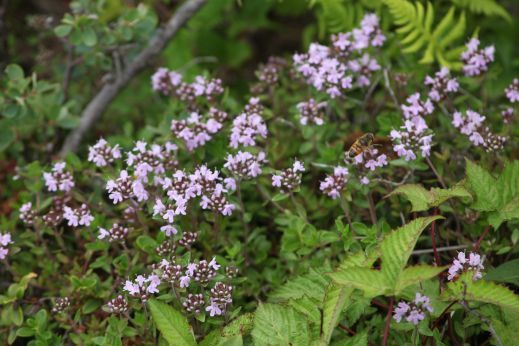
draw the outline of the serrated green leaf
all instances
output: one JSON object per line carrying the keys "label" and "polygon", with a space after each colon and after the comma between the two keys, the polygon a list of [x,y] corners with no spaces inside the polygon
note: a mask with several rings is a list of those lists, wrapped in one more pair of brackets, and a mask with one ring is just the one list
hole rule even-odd
{"label": "serrated green leaf", "polygon": [[329,344],[333,332],[338,323],[341,314],[347,305],[347,301],[354,289],[331,283],[327,288],[323,304],[323,310],[322,333],[321,340],[325,345]]}
{"label": "serrated green leaf", "polygon": [[148,302],[153,320],[163,337],[167,340],[170,345],[175,345],[182,346],[187,345],[192,346],[196,345],[196,342],[186,318],[179,312],[172,307],[159,301],[153,299]]}
{"label": "serrated green leaf", "polygon": [[456,281],[448,283],[447,288],[442,295],[443,300],[463,300],[488,303],[500,306],[500,307],[513,310],[517,313],[519,313],[519,296],[509,289],[508,288],[489,281],[483,280],[473,281],[472,278],[473,273],[470,271],[460,276]]}
{"label": "serrated green leaf", "polygon": [[340,285],[342,285],[359,289],[363,291],[367,297],[372,297],[386,293],[390,288],[384,275],[381,271],[373,270],[368,268],[354,267],[346,270],[342,270],[329,274],[333,281]]}
{"label": "serrated green leaf", "polygon": [[418,218],[403,226],[393,231],[383,239],[381,246],[382,270],[383,276],[387,279],[386,284],[390,287],[394,288],[398,277],[404,268],[419,237],[422,232],[431,222],[443,218],[440,216],[432,216],[430,217]]}
{"label": "serrated green leaf", "polygon": [[411,267],[405,268],[399,276],[396,284],[395,293],[397,295],[407,287],[432,278],[436,276],[448,267],[438,267],[427,265],[417,265]]}
{"label": "serrated green leaf", "polygon": [[519,219],[519,197],[517,197],[505,205],[501,207],[496,211],[490,214],[489,213],[488,221],[493,227],[497,229],[503,222],[515,219]]}
{"label": "serrated green leaf", "polygon": [[325,293],[325,289],[328,285],[329,281],[323,274],[311,268],[309,273],[290,280],[268,296],[273,301],[285,301],[291,299],[299,299],[305,295],[316,300],[321,301],[323,300]]}
{"label": "serrated green leaf", "polygon": [[466,169],[467,181],[475,196],[475,200],[471,207],[479,211],[491,211],[498,208],[500,199],[498,194],[497,183],[495,178],[488,172],[478,165],[466,159]]}
{"label": "serrated green leaf", "polygon": [[512,283],[519,286],[519,259],[515,259],[504,263],[497,267],[492,269],[488,270],[485,276],[484,275],[484,280],[491,281],[495,281],[508,283]]}
{"label": "serrated green leaf", "polygon": [[274,304],[260,304],[255,314],[252,334],[255,345],[309,345],[308,324],[304,316],[296,311],[292,308]]}

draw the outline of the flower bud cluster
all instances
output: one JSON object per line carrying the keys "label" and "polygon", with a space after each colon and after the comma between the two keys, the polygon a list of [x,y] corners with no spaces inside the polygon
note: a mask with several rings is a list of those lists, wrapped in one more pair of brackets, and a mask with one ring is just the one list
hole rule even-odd
{"label": "flower bud cluster", "polygon": [[265,156],[265,152],[260,152],[256,155],[249,152],[244,152],[240,151],[233,156],[232,154],[228,154],[224,167],[228,169],[232,174],[240,178],[246,179],[250,178],[254,178],[262,173],[261,165],[266,162]]}
{"label": "flower bud cluster", "polygon": [[462,274],[469,271],[473,273],[472,277],[473,281],[479,280],[483,277],[481,272],[484,268],[483,263],[479,254],[471,252],[467,258],[465,252],[458,252],[457,258],[453,260],[453,262],[448,271],[448,280],[451,281],[455,280]]}
{"label": "flower bud cluster", "polygon": [[380,69],[378,63],[363,51],[371,47],[377,47],[382,45],[385,39],[380,30],[378,17],[373,14],[367,14],[361,22],[361,27],[347,33],[342,33],[332,36],[330,47],[315,43],[311,43],[307,53],[294,55],[293,60],[296,71],[302,75],[306,82],[318,90],[326,92],[332,99],[341,96],[343,92],[353,87],[353,77],[355,76],[357,86],[364,86],[369,85],[372,72]]}
{"label": "flower bud cluster", "polygon": [[230,138],[230,147],[235,149],[241,146],[247,147],[248,146],[255,146],[258,139],[267,137],[267,127],[261,115],[263,111],[263,108],[259,102],[259,98],[251,98],[243,113],[237,116],[233,121]]}
{"label": "flower bud cluster", "polygon": [[89,147],[88,161],[94,163],[98,167],[104,167],[112,163],[117,159],[121,158],[121,152],[118,145],[111,147],[105,139],[100,138],[94,146]]}
{"label": "flower bud cluster", "polygon": [[114,224],[113,224],[111,228],[107,230],[103,228],[99,227],[99,232],[98,239],[105,239],[111,243],[112,242],[119,242],[124,241],[129,231],[129,229],[120,225],[116,223]]}
{"label": "flower bud cluster", "polygon": [[425,81],[425,85],[431,88],[428,95],[430,99],[436,102],[440,102],[441,100],[445,99],[448,94],[457,92],[459,89],[459,85],[458,81],[450,76],[450,72],[448,68],[444,67],[436,73],[434,77],[426,76]]}
{"label": "flower bud cluster", "polygon": [[465,113],[463,117],[461,112],[454,112],[452,123],[461,133],[468,136],[473,145],[477,146],[481,146],[488,152],[492,152],[502,150],[506,141],[506,138],[492,133],[488,127],[484,126],[484,120],[487,118],[478,113],[469,109]]}
{"label": "flower bud cluster", "polygon": [[301,102],[297,104],[297,108],[300,114],[300,123],[303,125],[307,125],[310,123],[312,123],[319,126],[324,124],[324,112],[327,106],[327,102],[317,102],[312,98],[305,102]]}
{"label": "flower bud cluster", "polygon": [[404,319],[414,325],[418,325],[420,321],[424,320],[427,312],[431,312],[434,310],[430,304],[430,300],[428,297],[421,294],[417,292],[414,301],[408,303],[401,301],[395,309],[393,318],[399,323]]}
{"label": "flower bud cluster", "polygon": [[461,59],[464,64],[463,69],[466,76],[477,76],[487,71],[489,63],[493,62],[495,49],[494,46],[488,46],[483,49],[479,49],[480,42],[477,38],[473,38],[466,44],[467,50],[461,54]]}
{"label": "flower bud cluster", "polygon": [[73,188],[75,184],[71,172],[65,171],[66,163],[64,162],[58,162],[54,164],[51,172],[44,172],[43,176],[47,187],[48,191],[53,192],[61,191],[64,192],[69,192]]}
{"label": "flower bud cluster", "polygon": [[4,260],[7,256],[9,252],[8,245],[13,243],[11,238],[11,234],[8,232],[4,233],[0,233],[0,260]]}
{"label": "flower bud cluster", "polygon": [[300,186],[301,182],[302,174],[305,170],[304,163],[296,159],[292,167],[284,170],[272,176],[272,186],[280,188],[281,193],[287,193],[292,191],[296,189]]}
{"label": "flower bud cluster", "polygon": [[333,199],[335,199],[339,197],[347,182],[349,173],[348,169],[340,166],[334,167],[334,175],[328,175],[324,180],[320,182],[320,190],[327,195]]}

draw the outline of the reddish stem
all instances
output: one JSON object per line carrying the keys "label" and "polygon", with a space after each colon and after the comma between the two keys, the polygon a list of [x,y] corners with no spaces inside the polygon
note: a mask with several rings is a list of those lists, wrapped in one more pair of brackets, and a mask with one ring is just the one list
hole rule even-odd
{"label": "reddish stem", "polygon": [[383,336],[382,345],[385,346],[387,345],[387,342],[389,334],[390,326],[392,317],[393,307],[393,303],[394,299],[392,296],[389,303],[388,311],[386,316],[386,320],[385,325]]}
{"label": "reddish stem", "polygon": [[337,326],[342,329],[349,333],[349,334],[353,336],[357,334],[354,331],[347,327],[340,324]]}
{"label": "reddish stem", "polygon": [[473,247],[473,251],[476,252],[478,251],[482,241],[486,235],[487,235],[490,230],[492,226],[490,225],[488,225],[485,229],[481,236],[480,237],[474,245]]}
{"label": "reddish stem", "polygon": [[452,306],[458,302],[456,299],[455,301],[451,302],[443,311],[440,315],[434,322],[431,328],[431,330],[434,330],[438,325],[441,320],[448,312]]}
{"label": "reddish stem", "polygon": [[[436,244],[436,220],[433,220],[431,224],[431,228],[430,233],[432,245],[435,261],[435,265],[438,266],[440,265],[440,259]],[[434,209],[434,210],[432,214],[433,216],[438,214],[438,209]]]}

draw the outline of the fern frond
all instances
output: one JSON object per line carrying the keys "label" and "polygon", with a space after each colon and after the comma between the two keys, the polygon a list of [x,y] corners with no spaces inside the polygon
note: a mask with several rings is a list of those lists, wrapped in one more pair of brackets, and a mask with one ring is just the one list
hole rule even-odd
{"label": "fern frond", "polygon": [[349,31],[358,24],[364,13],[364,11],[361,4],[348,1],[338,0],[316,0],[311,3],[319,8],[317,13],[319,29],[319,37],[323,38],[326,33],[333,33]]}
{"label": "fern frond", "polygon": [[503,18],[509,22],[512,22],[512,18],[505,8],[500,5],[494,0],[451,0],[455,5],[461,8],[466,9],[474,13],[487,15],[488,16],[499,16]]}
{"label": "fern frond", "polygon": [[431,2],[427,2],[427,8],[425,9],[421,2],[412,3],[406,0],[383,0],[388,7],[394,19],[395,24],[400,27],[395,31],[402,37],[401,42],[404,46],[403,53],[415,53],[424,50],[419,63],[426,64],[430,64],[437,60],[443,65],[452,68],[459,68],[460,64],[447,58],[446,49],[453,43],[464,36],[466,24],[466,19],[464,13],[459,16],[458,20],[455,20],[455,11],[453,6],[434,28],[434,20],[435,14],[434,7]]}

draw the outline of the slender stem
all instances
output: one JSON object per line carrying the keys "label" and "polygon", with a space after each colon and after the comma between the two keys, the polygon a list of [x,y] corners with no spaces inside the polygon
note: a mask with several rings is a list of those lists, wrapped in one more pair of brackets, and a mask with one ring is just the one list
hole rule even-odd
{"label": "slender stem", "polygon": [[374,202],[373,200],[371,190],[369,193],[368,191],[367,198],[369,207],[369,211],[372,224],[375,225],[378,223]]}
{"label": "slender stem", "polygon": [[382,345],[385,346],[387,345],[388,338],[389,334],[390,326],[392,317],[393,309],[394,298],[392,296],[390,299],[388,311],[386,316],[386,320],[383,334]]}
{"label": "slender stem", "polygon": [[385,86],[387,90],[388,90],[391,97],[397,108],[400,109],[400,105],[396,96],[391,86],[387,69],[384,69],[383,73],[385,82]]}
{"label": "slender stem", "polygon": [[481,243],[484,238],[488,233],[490,230],[492,226],[490,225],[488,225],[484,230],[484,231],[477,241],[474,245],[473,247],[473,251],[476,252],[479,250]]}
{"label": "slender stem", "polygon": [[413,331],[413,346],[416,346],[417,345],[418,335],[418,327],[416,326]]}
{"label": "slender stem", "polygon": [[443,311],[440,315],[434,322],[431,328],[431,330],[434,330],[439,324],[439,323],[443,317],[447,314],[451,307],[457,303],[458,302],[456,299],[455,301],[451,302]]}
{"label": "slender stem", "polygon": [[503,346],[503,344],[500,338],[494,328],[490,320],[477,311],[478,310],[471,309],[466,301],[461,301],[460,303],[463,308],[469,313],[471,313],[477,317],[481,322],[486,324],[490,333],[495,340],[497,345],[499,346]]}
{"label": "slender stem", "polygon": [[341,324],[338,324],[338,327],[349,333],[349,334],[353,336],[357,334],[354,331],[347,327]]}
{"label": "slender stem", "polygon": [[434,165],[427,155],[425,158],[429,166],[435,175],[439,182],[441,186],[445,189],[446,187],[446,185],[443,179],[436,169]]}
{"label": "slender stem", "polygon": [[340,199],[340,203],[341,207],[343,210],[347,221],[351,232],[355,232],[354,231],[352,224],[352,220],[351,215],[348,204],[347,203],[345,199],[341,196]]}
{"label": "slender stem", "polygon": [[[440,259],[439,254],[437,250],[436,243],[436,220],[433,220],[431,224],[431,228],[430,232],[432,247],[434,255],[435,263],[436,266],[440,266]],[[433,212],[433,215],[437,215],[438,211],[436,207]]]}
{"label": "slender stem", "polygon": [[251,260],[248,253],[248,240],[250,233],[250,229],[248,223],[246,222],[245,215],[245,208],[242,197],[241,190],[241,180],[237,178],[236,184],[236,188],[237,196],[240,208],[240,218],[245,232],[244,237],[244,256],[246,263],[251,263]]}
{"label": "slender stem", "polygon": [[[438,252],[450,251],[464,249],[468,247],[467,245],[455,245],[457,246],[453,246],[437,247],[436,250]],[[431,253],[434,253],[434,249],[423,249],[419,250],[416,250],[412,252],[412,255],[419,255]]]}

